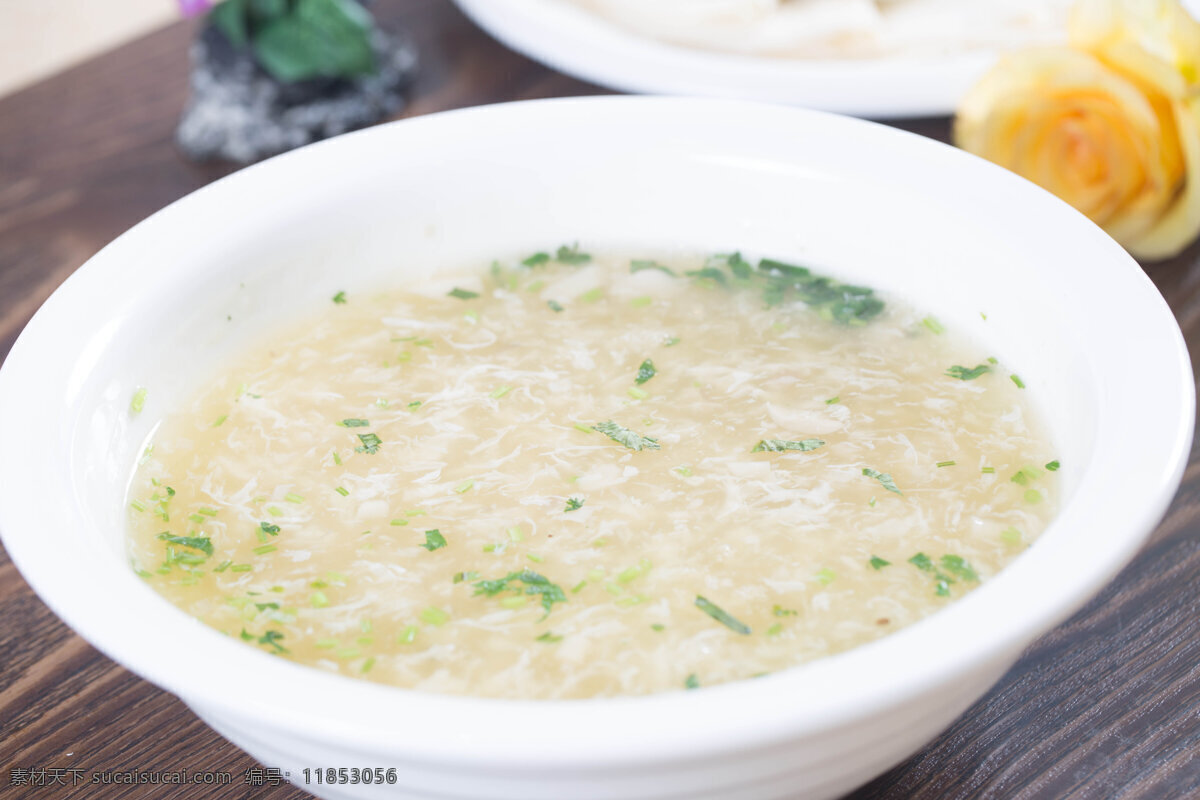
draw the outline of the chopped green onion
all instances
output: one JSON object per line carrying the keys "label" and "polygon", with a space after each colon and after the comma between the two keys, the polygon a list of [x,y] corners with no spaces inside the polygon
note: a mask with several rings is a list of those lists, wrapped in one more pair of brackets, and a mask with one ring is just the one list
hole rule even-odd
{"label": "chopped green onion", "polygon": [[463,300],[467,300],[477,298],[480,296],[477,292],[467,290],[456,287],[448,293],[448,296]]}
{"label": "chopped green onion", "polygon": [[1025,390],[1026,386],[1020,377],[1015,374],[1010,375],[1010,377],[1013,382],[1017,387]]}
{"label": "chopped green onion", "polygon": [[459,494],[463,494],[471,490],[474,486],[474,480],[468,480],[455,488],[455,492]]}
{"label": "chopped green onion", "polygon": [[536,641],[547,643],[556,643],[562,640],[562,635],[554,635],[551,631],[547,631],[536,638]]}
{"label": "chopped green onion", "polygon": [[148,506],[138,500],[134,499],[130,503],[131,508],[138,512],[144,512]]}
{"label": "chopped green onion", "polygon": [[310,602],[313,608],[322,608],[329,605],[329,601],[326,595],[320,591],[314,591],[310,597]]}
{"label": "chopped green onion", "polygon": [[224,414],[216,419],[212,424],[212,427],[219,427],[227,420],[228,416]]}
{"label": "chopped green onion", "polygon": [[825,402],[827,405],[838,404],[840,401],[840,397],[836,396],[826,400]]}
{"label": "chopped green onion", "polygon": [[698,676],[694,673],[688,675],[684,682],[684,686],[686,690],[692,690],[700,688],[700,684]]}
{"label": "chopped green onion", "polygon": [[734,632],[744,635],[748,635],[752,632],[750,627],[741,622],[710,601],[697,594],[694,604],[702,611]]}
{"label": "chopped green onion", "polygon": [[523,541],[525,537],[520,527],[518,526],[508,527],[507,532],[508,536],[511,541],[516,542]]}
{"label": "chopped green onion", "polygon": [[647,358],[640,364],[635,380],[636,384],[641,385],[653,378],[657,372],[656,368],[651,359]]}
{"label": "chopped green onion", "polygon": [[641,296],[632,299],[629,304],[635,308],[643,308],[653,304],[653,298],[649,296]]}
{"label": "chopped green onion", "polygon": [[550,261],[550,254],[543,252],[537,252],[523,260],[521,263],[529,267],[535,267],[543,265]]}
{"label": "chopped green onion", "polygon": [[585,303],[593,303],[598,301],[604,297],[604,291],[601,287],[596,287],[585,292],[578,296],[578,300]]}
{"label": "chopped green onion", "polygon": [[337,425],[348,428],[363,427],[368,427],[370,424],[369,420],[358,418],[349,418],[341,420]]}
{"label": "chopped green onion", "polygon": [[526,555],[529,560],[538,563],[544,563],[544,557],[534,553],[527,553]]}
{"label": "chopped green onion", "polygon": [[641,400],[646,399],[649,395],[649,393],[637,387],[630,387],[627,392],[630,397],[636,400]]}
{"label": "chopped green onion", "polygon": [[981,468],[981,474],[995,474],[995,468],[993,467],[986,466]]}
{"label": "chopped green onion", "polygon": [[428,624],[436,626],[442,625],[450,619],[450,615],[442,609],[435,607],[428,607],[420,612],[419,616],[422,621]]}
{"label": "chopped green onion", "polygon": [[355,452],[370,454],[376,454],[379,450],[382,440],[374,433],[368,433],[366,434],[355,434],[361,440],[361,445],[355,448]]}
{"label": "chopped green onion", "polygon": [[560,303],[555,300],[551,299],[547,301],[547,305],[552,311],[556,312],[560,312],[564,311],[564,306]]}
{"label": "chopped green onion", "polygon": [[341,486],[337,486],[339,487],[335,487],[335,491],[340,495],[344,497],[349,495],[349,491]]}
{"label": "chopped green onion", "polygon": [[823,568],[816,573],[815,573],[814,577],[821,585],[830,585],[836,577],[836,573],[832,570],[828,568]]}
{"label": "chopped green onion", "polygon": [[290,493],[285,494],[284,499],[285,501],[296,504],[303,503],[305,499],[304,497],[295,493],[288,492]]}
{"label": "chopped green onion", "polygon": [[389,525],[394,526],[403,526],[409,524],[407,519],[392,519],[389,523]]}
{"label": "chopped green onion", "polygon": [[1027,503],[1034,504],[1040,503],[1043,499],[1042,495],[1036,489],[1027,489],[1024,494],[1024,499]]}
{"label": "chopped green onion", "polygon": [[1054,460],[1045,464],[1045,469],[1052,472],[1060,470],[1061,465],[1058,460]]}
{"label": "chopped green onion", "polygon": [[413,625],[410,625],[405,627],[397,637],[397,642],[401,644],[410,644],[414,642],[417,636],[418,630],[417,626]]}
{"label": "chopped green onion", "polygon": [[138,414],[143,411],[148,391],[145,387],[138,387],[133,394],[130,403],[130,411],[134,414]]}
{"label": "chopped green onion", "polygon": [[1011,526],[999,532],[1001,540],[1008,544],[1019,544],[1022,540],[1022,536],[1020,532],[1017,528]]}
{"label": "chopped green onion", "polygon": [[944,333],[945,329],[939,321],[934,316],[928,316],[922,320],[922,324],[933,333],[939,335]]}
{"label": "chopped green onion", "polygon": [[956,461],[951,460],[949,461],[937,462],[936,467],[941,468],[947,467],[956,466]]}
{"label": "chopped green onion", "polygon": [[278,549],[276,545],[272,544],[266,544],[254,548],[253,551],[256,555],[265,555],[274,552]]}
{"label": "chopped green onion", "polygon": [[502,398],[512,390],[512,387],[507,385],[502,385],[491,392],[490,397],[494,399],[498,399]]}

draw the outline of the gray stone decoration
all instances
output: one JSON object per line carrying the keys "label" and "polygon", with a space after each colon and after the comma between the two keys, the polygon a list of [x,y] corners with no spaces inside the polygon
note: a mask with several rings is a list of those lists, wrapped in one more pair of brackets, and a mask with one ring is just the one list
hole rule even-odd
{"label": "gray stone decoration", "polygon": [[288,84],[277,81],[258,65],[248,49],[235,47],[221,30],[208,23],[191,47],[191,95],[176,133],[177,144],[188,158],[198,161],[221,159],[247,164],[319,140],[376,123],[404,107],[404,91],[411,83],[417,67],[417,49],[406,36],[385,33],[376,28],[370,36],[378,67],[376,73],[354,78],[317,78]]}

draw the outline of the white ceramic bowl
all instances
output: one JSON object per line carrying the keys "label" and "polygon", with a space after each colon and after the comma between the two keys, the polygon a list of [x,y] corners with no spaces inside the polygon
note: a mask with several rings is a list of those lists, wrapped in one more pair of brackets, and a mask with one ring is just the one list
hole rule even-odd
{"label": "white ceramic bowl", "polygon": [[619,91],[662,93],[768,101],[872,118],[914,117],[951,114],[964,94],[995,61],[998,53],[989,50],[935,55],[831,60],[777,58],[688,48],[642,36],[564,0],[454,0],[470,18],[507,46],[552,68]]}
{"label": "white ceramic bowl", "polygon": [[[783,108],[710,100],[600,98],[513,104],[446,113],[374,128],[287,154],[224,179],[157,213],[93,257],[50,298],[21,336],[0,373],[0,526],[7,549],[33,588],[58,615],[105,654],[181,698],[223,735],[302,785],[304,767],[395,767],[396,785],[307,786],[324,796],[514,800],[827,798],[860,784],[912,753],[989,689],[1031,640],[1077,609],[1126,563],[1163,513],[1180,479],[1192,434],[1194,399],[1186,348],[1168,307],[1135,263],[1101,231],[1061,202],[1007,172],[939,143],[868,123]],[[217,633],[165,602],[131,570],[123,551],[124,492],[130,472],[157,420],[200,384],[223,356],[280,322],[325,307],[336,290],[362,291],[436,269],[576,240],[590,246],[745,250],[799,261],[915,300],[1019,370],[1057,439],[1064,493],[1061,515],[1039,541],[994,580],[930,618],[868,646],[757,680],[637,698],[560,702],[512,702],[416,693],[347,679],[289,663]],[[132,418],[127,407],[136,386],[150,388],[145,412]]]}

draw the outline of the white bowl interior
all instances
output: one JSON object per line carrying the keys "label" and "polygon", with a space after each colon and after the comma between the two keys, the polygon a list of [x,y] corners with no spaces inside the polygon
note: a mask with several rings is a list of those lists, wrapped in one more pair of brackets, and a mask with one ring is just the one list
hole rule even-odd
{"label": "white bowl interior", "polygon": [[[893,708],[974,672],[992,674],[1034,637],[1078,607],[1122,566],[1160,517],[1179,480],[1191,437],[1194,402],[1187,352],[1170,312],[1136,264],[1094,226],[1055,199],[1010,174],[939,144],[878,126],[805,112],[721,101],[609,98],[520,104],[456,112],[385,126],[311,147],[243,171],[167,208],[107,248],[68,281],[29,325],[0,376],[0,531],[18,566],[52,608],[103,651],[192,702],[360,743],[363,748],[439,754],[439,742],[451,741],[473,758],[522,763],[679,759],[821,730]],[[426,274],[575,241],[589,248],[744,252],[795,261],[909,300],[980,342],[980,357],[995,356],[1021,375],[1057,442],[1065,494],[1060,518],[1032,549],[987,586],[918,625],[866,647],[767,678],[693,693],[601,702],[515,703],[424,695],[350,681],[284,662],[222,637],[165,603],[129,569],[123,543],[126,481],[155,422],[203,383],[225,356],[278,325],[326,307],[337,290],[354,295]],[[519,742],[490,741],[479,732],[518,713],[538,722]],[[131,417],[128,401],[139,385],[150,389],[144,413]],[[419,732],[397,722],[415,715],[424,721]],[[479,722],[468,731],[454,721],[463,713]]]}

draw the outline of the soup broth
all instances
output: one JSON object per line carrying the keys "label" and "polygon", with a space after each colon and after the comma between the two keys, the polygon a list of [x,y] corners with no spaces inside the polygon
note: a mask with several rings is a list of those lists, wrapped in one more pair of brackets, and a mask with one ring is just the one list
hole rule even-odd
{"label": "soup broth", "polygon": [[187,405],[166,416],[130,482],[129,546],[135,569],[165,598],[203,622],[252,646],[323,670],[419,690],[506,698],[549,699],[638,694],[710,685],[777,671],[869,642],[932,614],[994,576],[1040,533],[1055,511],[1057,462],[1019,375],[926,313],[787,264],[732,256],[633,260],[566,247],[377,294],[339,293],[320,316],[248,348]]}

